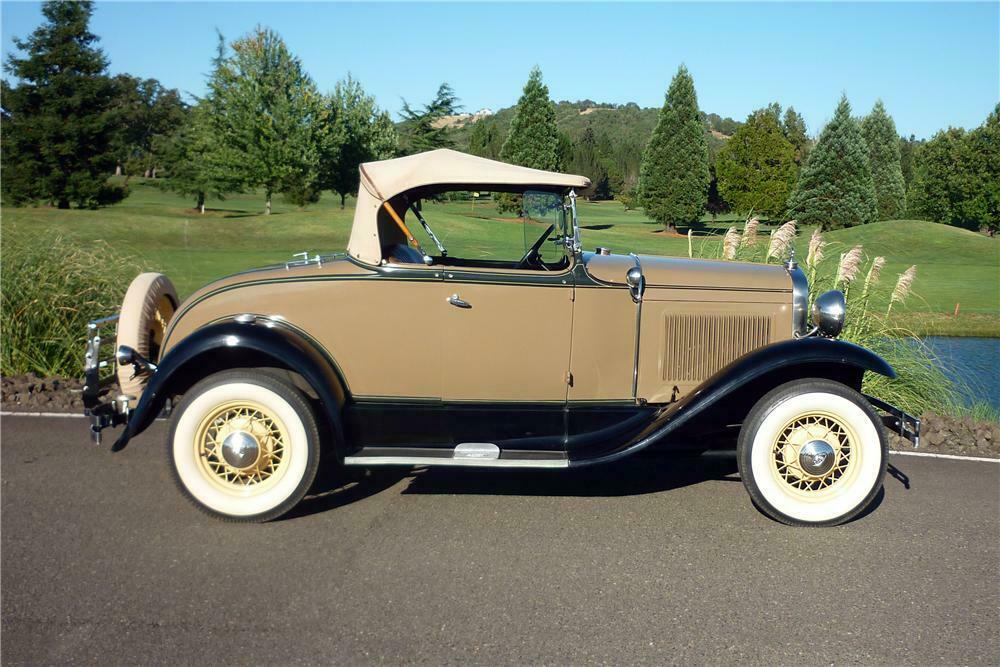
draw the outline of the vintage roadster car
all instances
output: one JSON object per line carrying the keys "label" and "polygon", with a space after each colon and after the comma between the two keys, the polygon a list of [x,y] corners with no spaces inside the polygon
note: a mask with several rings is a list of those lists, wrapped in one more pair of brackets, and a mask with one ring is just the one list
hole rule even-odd
{"label": "vintage roadster car", "polygon": [[[794,524],[836,525],[862,513],[879,492],[887,463],[886,424],[915,441],[920,423],[895,408],[860,393],[866,371],[894,377],[894,370],[873,352],[837,339],[845,316],[844,296],[834,291],[815,298],[809,323],[807,279],[793,261],[772,265],[583,251],[575,195],[589,186],[588,178],[519,167],[447,150],[361,165],[357,204],[346,254],[314,255],[211,282],[179,304],[168,279],[159,274],[141,274],[129,288],[120,315],[92,322],[87,351],[85,402],[96,442],[106,426],[125,425],[112,450],[120,450],[168,407],[171,413],[168,453],[179,487],[201,510],[232,521],[262,521],[277,518],[301,501],[313,482],[322,458],[349,466],[383,465],[569,469],[613,462],[648,448],[737,441],[739,473],[756,507],[777,520]],[[439,226],[422,202],[455,191],[499,194],[522,205],[520,218],[465,217],[461,224],[488,226],[504,248],[447,249],[449,219]],[[111,355],[101,343],[101,330],[117,321],[117,343]],[[109,391],[116,371],[121,390]]]}

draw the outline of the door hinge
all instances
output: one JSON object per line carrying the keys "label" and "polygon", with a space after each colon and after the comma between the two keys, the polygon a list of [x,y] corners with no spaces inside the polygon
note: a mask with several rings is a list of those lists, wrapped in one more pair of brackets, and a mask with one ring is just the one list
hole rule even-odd
{"label": "door hinge", "polygon": [[573,386],[573,379],[574,381],[573,375],[571,371],[567,371],[565,378],[566,384],[571,387]]}

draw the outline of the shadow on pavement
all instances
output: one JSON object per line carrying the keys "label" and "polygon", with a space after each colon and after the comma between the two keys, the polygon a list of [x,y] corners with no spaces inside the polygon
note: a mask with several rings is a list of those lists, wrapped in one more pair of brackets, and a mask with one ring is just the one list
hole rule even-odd
{"label": "shadow on pavement", "polygon": [[413,478],[403,493],[415,494],[537,495],[542,496],[579,496],[583,497],[624,496],[661,492],[713,480],[739,482],[735,458],[720,456],[663,455],[630,459],[614,464],[578,469],[556,470],[482,469],[428,468],[414,472]]}
{"label": "shadow on pavement", "polygon": [[[407,482],[402,494],[603,497],[630,496],[662,492],[710,481],[741,482],[734,451],[719,451],[702,454],[653,454],[597,467],[561,470],[486,469],[450,467],[390,467],[366,469],[336,468],[322,473],[310,494],[285,518],[289,519],[324,512],[376,495],[403,481]],[[910,477],[889,463],[887,476],[899,481],[906,489],[910,488]],[[856,520],[868,515],[883,502],[884,487],[869,507]]]}

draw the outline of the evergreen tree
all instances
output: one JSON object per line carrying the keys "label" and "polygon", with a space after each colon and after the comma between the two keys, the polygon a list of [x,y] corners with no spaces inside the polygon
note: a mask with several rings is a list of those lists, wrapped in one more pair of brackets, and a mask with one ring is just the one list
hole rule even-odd
{"label": "evergreen tree", "polygon": [[929,220],[971,229],[979,229],[993,233],[1000,225],[1000,104],[981,127],[969,133],[957,127],[941,131],[918,149],[913,186],[913,207],[916,213]]}
{"label": "evergreen tree", "polygon": [[[567,148],[572,152],[571,141],[568,148],[557,128],[555,107],[550,98],[548,88],[543,82],[540,70],[536,65],[531,71],[515,109],[508,134],[502,146],[500,156],[503,161],[527,167],[552,171],[560,168],[561,159],[565,159]],[[522,203],[519,196],[500,193],[495,196],[497,209],[501,212],[511,211],[518,212]]]}
{"label": "evergreen tree", "polygon": [[778,216],[783,212],[797,175],[794,146],[785,136],[777,113],[771,108],[754,111],[719,151],[716,164],[719,195],[736,210],[742,213],[757,212],[772,216]]}
{"label": "evergreen tree", "polygon": [[457,97],[449,84],[445,82],[440,85],[434,99],[419,110],[413,108],[404,99],[401,114],[403,118],[403,143],[406,154],[412,154],[442,148],[451,148],[454,144],[447,124],[441,121],[445,117],[454,115],[462,108]]}
{"label": "evergreen tree", "polygon": [[882,101],[878,99],[871,113],[861,121],[861,131],[867,145],[869,158],[874,186],[879,219],[884,220],[901,218],[906,208],[905,195],[905,184],[901,168],[901,160],[899,146],[899,139],[894,122],[886,111]]}
{"label": "evergreen tree", "polygon": [[186,122],[187,106],[176,89],[168,89],[155,79],[143,79],[123,73],[113,78],[115,88],[115,105],[119,127],[115,135],[114,146],[117,161],[116,175],[136,173],[155,178],[157,168],[161,166],[161,157],[156,154],[155,146],[163,144],[163,140],[172,135]]}
{"label": "evergreen tree", "polygon": [[906,192],[909,193],[914,174],[914,155],[917,148],[924,142],[916,140],[915,135],[911,134],[909,138],[900,138],[899,143],[901,172],[903,176]]}
{"label": "evergreen tree", "polygon": [[974,216],[981,231],[987,231],[992,237],[1000,228],[1000,104],[997,104],[982,126],[971,132],[969,136],[970,148],[975,160],[974,167],[981,180],[981,184],[968,208],[970,217]]}
{"label": "evergreen tree", "polygon": [[209,80],[209,93],[213,130],[218,139],[215,148],[208,157],[215,172],[228,173],[245,186],[263,188],[266,199],[265,213],[270,214],[273,194],[279,192],[314,192],[318,169],[318,119],[321,109],[321,99],[311,79],[303,70],[300,60],[292,55],[279,35],[270,30],[259,27],[246,36],[232,43],[232,55],[222,58]]}
{"label": "evergreen tree", "polygon": [[642,205],[647,215],[675,233],[678,224],[688,224],[698,220],[705,208],[710,180],[708,145],[703,125],[700,119],[693,80],[687,69],[682,64],[670,85],[655,128],[644,153],[640,170],[639,187]]}
{"label": "evergreen tree", "polygon": [[842,96],[833,118],[823,130],[800,177],[788,204],[788,215],[803,225],[819,225],[824,229],[833,229],[871,222],[877,219],[877,209],[867,147],[857,121],[851,117],[851,110],[846,96]]}
{"label": "evergreen tree", "polygon": [[544,170],[555,170],[559,168],[559,148],[560,140],[556,122],[555,106],[550,99],[547,86],[543,83],[540,69],[536,66],[532,69],[515,110],[509,133],[501,150],[501,159],[514,164]]}
{"label": "evergreen tree", "polygon": [[469,141],[469,152],[475,155],[495,160],[499,158],[504,136],[495,118],[489,117],[475,121],[472,125]]}
{"label": "evergreen tree", "polygon": [[107,59],[95,45],[98,39],[88,28],[94,5],[88,1],[49,1],[41,9],[46,21],[25,40],[14,38],[14,45],[26,53],[24,58],[10,56],[4,68],[19,81],[13,86],[3,83],[2,92],[4,116],[2,138],[3,190],[6,203],[15,205],[39,201],[55,203],[59,208],[68,208],[72,204],[82,207],[93,207],[118,201],[127,191],[108,184],[107,179],[114,169],[115,157],[111,146],[115,129],[115,113],[112,105],[114,86],[106,75]]}
{"label": "evergreen tree", "polygon": [[367,94],[359,83],[349,75],[346,79],[337,83],[334,91],[325,102],[325,120],[321,142],[320,189],[329,189],[340,195],[341,208],[345,207],[346,196],[357,191],[359,184],[359,165],[364,162],[392,157],[397,151],[398,141],[393,124],[387,114],[378,108],[373,97]]}
{"label": "evergreen tree", "polygon": [[808,155],[808,140],[806,124],[804,118],[790,106],[785,112],[782,124],[782,129],[785,137],[793,146],[795,153],[795,163],[800,167],[804,164]]}

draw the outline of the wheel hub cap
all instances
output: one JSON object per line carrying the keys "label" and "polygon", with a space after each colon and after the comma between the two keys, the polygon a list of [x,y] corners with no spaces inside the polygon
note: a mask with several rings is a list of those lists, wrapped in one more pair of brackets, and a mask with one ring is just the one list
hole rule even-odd
{"label": "wheel hub cap", "polygon": [[194,443],[204,467],[204,472],[216,482],[231,488],[243,489],[263,483],[279,472],[285,463],[288,437],[282,423],[262,406],[249,402],[235,401],[220,406],[203,419]]}
{"label": "wheel hub cap", "polygon": [[799,453],[799,463],[803,471],[811,475],[821,476],[826,474],[832,469],[836,459],[836,453],[832,446],[825,441],[821,440],[811,440],[803,445]]}
{"label": "wheel hub cap", "polygon": [[224,438],[222,445],[222,455],[227,464],[235,468],[244,469],[250,467],[258,460],[260,452],[260,445],[257,439],[245,431],[234,431]]}
{"label": "wheel hub cap", "polygon": [[803,414],[792,419],[778,432],[771,449],[771,461],[775,475],[797,493],[810,494],[823,491],[838,482],[855,463],[856,458],[853,433],[838,419],[826,413],[817,412]]}

